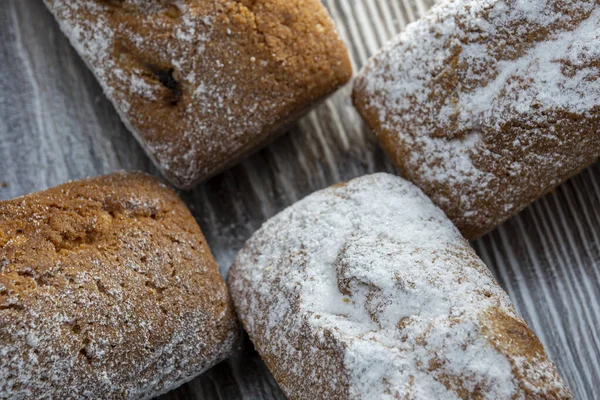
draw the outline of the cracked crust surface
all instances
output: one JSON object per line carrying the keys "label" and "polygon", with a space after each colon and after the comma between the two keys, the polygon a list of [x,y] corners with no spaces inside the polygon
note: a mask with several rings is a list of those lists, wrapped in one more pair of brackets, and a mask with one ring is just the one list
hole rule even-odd
{"label": "cracked crust surface", "polygon": [[326,10],[319,0],[151,0],[44,0],[73,45],[95,74],[125,123],[168,179],[178,187],[188,188],[225,168],[247,153],[261,146],[283,127],[347,81],[351,75],[351,66],[345,49]]}
{"label": "cracked crust surface", "polygon": [[228,356],[238,339],[239,330],[227,290],[201,231],[187,208],[174,192],[150,176],[138,173],[119,173],[61,185],[51,189],[0,203],[0,399],[89,398],[139,399],[156,395],[192,378]]}
{"label": "cracked crust surface", "polygon": [[600,6],[596,0],[578,0],[570,1],[448,0],[435,5],[424,18],[410,25],[369,62],[356,80],[353,97],[355,105],[403,175],[422,189],[450,218],[467,238],[473,239],[492,229],[536,199],[597,160],[600,155]]}
{"label": "cracked crust surface", "polygon": [[418,400],[443,399],[571,399],[571,395],[537,337],[527,326],[481,260],[444,214],[415,186],[401,178],[386,174],[376,174],[359,178],[310,195],[269,220],[249,240],[236,258],[228,276],[228,285],[238,314],[253,343],[287,396],[292,399],[395,399]]}

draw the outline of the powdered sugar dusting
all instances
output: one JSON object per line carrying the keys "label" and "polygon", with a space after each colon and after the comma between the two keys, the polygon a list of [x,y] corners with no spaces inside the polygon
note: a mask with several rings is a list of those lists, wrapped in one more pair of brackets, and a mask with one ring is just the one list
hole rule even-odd
{"label": "powdered sugar dusting", "polygon": [[238,328],[224,283],[218,273],[217,267],[191,214],[173,192],[150,177],[140,174],[114,174],[109,176],[67,184],[42,192],[0,203],[0,367],[0,397],[14,399],[37,398],[97,398],[136,399],[152,397],[196,376],[229,355],[238,339]]}
{"label": "powdered sugar dusting", "polygon": [[[400,178],[385,174],[377,174],[356,179],[345,185],[318,192],[297,203],[270,220],[250,239],[233,264],[228,283],[239,315],[247,331],[281,386],[290,397],[307,398],[319,397],[381,399],[483,398],[488,399],[521,399],[528,395],[569,397],[569,393],[539,343],[513,308],[508,297],[494,281],[489,272],[457,230],[420,190]],[[525,333],[514,336],[520,328]],[[531,353],[521,353],[522,347]]]}
{"label": "powdered sugar dusting", "polygon": [[[54,0],[46,2],[55,15],[63,31],[97,77],[107,96],[114,104],[122,119],[157,165],[169,176],[175,173],[185,180],[193,179],[194,175],[207,173],[194,160],[184,163],[186,170],[174,172],[170,169],[181,168],[178,164],[180,142],[173,140],[152,140],[141,133],[137,121],[142,115],[132,115],[131,94],[138,95],[148,100],[157,100],[157,94],[164,89],[159,81],[149,78],[147,68],[153,62],[161,62],[150,58],[143,67],[129,69],[115,59],[115,34],[122,40],[127,40],[143,51],[144,47],[155,46],[154,49],[162,47],[160,58],[168,60],[168,64],[180,71],[191,71],[182,76],[190,86],[198,85],[194,71],[200,68],[195,57],[201,57],[204,49],[204,43],[211,39],[211,16],[198,17],[188,10],[185,2],[173,2],[182,14],[181,21],[172,27],[162,19],[146,18],[142,23],[150,25],[150,29],[158,31],[174,30],[173,36],[180,42],[175,46],[166,44],[163,40],[155,40],[143,36],[126,24],[118,25],[108,19],[109,5],[95,0],[80,0],[74,1]],[[212,99],[202,99],[206,101],[189,104],[184,111],[186,129],[177,133],[185,136],[187,143],[210,140],[206,135],[210,134],[210,122],[206,123],[200,116],[212,112],[230,112],[227,108],[220,110],[202,110],[206,107],[211,108]],[[158,3],[128,0],[128,3],[138,8],[142,14],[151,15],[165,8]],[[227,91],[228,81],[221,80],[218,85],[211,86],[210,91],[212,97],[221,98],[221,88]]]}
{"label": "powdered sugar dusting", "polygon": [[[182,0],[175,1],[109,0],[44,0],[73,45],[95,74],[109,99],[113,102],[122,119],[158,166],[176,186],[187,188],[216,173],[264,141],[292,117],[306,108],[316,99],[330,92],[347,80],[349,71],[340,72],[347,56],[322,5],[317,0],[312,0],[297,8],[277,2],[245,5],[245,2]],[[318,32],[314,26],[318,21],[329,28]],[[296,44],[302,34],[308,43],[303,47]],[[313,11],[308,20],[303,8]],[[310,46],[311,41],[318,43],[320,47]]]}
{"label": "powdered sugar dusting", "polygon": [[[458,225],[479,224],[480,235],[562,180],[578,171],[600,155],[600,144],[597,133],[590,130],[585,122],[597,117],[600,104],[600,7],[597,1],[587,0],[562,2],[541,0],[525,1],[481,0],[473,1],[452,0],[439,3],[421,20],[411,24],[377,54],[360,74],[355,89],[355,100],[364,114],[369,114],[376,134],[389,142],[388,149],[407,177],[424,189],[451,217]],[[582,148],[588,153],[583,162],[579,156]],[[455,196],[458,190],[465,196]]]}

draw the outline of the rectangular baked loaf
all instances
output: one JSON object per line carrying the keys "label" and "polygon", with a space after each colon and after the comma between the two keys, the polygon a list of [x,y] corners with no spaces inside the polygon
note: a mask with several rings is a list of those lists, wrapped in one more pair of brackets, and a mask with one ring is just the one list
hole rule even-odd
{"label": "rectangular baked loaf", "polygon": [[355,82],[354,103],[402,174],[416,184],[441,207],[467,238],[472,239],[487,232],[548,191],[597,160],[600,154],[600,3],[596,0],[557,1],[535,0],[514,2],[505,0],[453,0],[439,3],[422,19],[410,25],[369,62]]}
{"label": "rectangular baked loaf", "polygon": [[75,48],[97,77],[106,95],[114,104],[123,121],[166,177],[179,188],[188,188],[218,172],[261,145],[314,104],[346,82],[351,77],[351,66],[345,49],[326,10],[319,0],[304,0],[293,2],[282,0],[229,1],[221,0],[144,1],[140,0],[44,0]]}
{"label": "rectangular baked loaf", "polygon": [[8,201],[0,201],[0,399],[132,399],[149,398],[171,389],[192,378],[229,356],[239,340],[239,328],[227,290],[216,263],[199,227],[188,209],[172,190],[152,177],[138,173],[119,173],[70,183]]}
{"label": "rectangular baked loaf", "polygon": [[573,397],[540,342],[511,304],[509,297],[495,281],[491,273],[451,222],[418,188],[401,178],[387,174],[374,174],[361,177],[311,194],[270,219],[248,240],[235,259],[228,275],[228,285],[237,313],[256,349],[289,399],[364,400],[525,400],[567,400]]}

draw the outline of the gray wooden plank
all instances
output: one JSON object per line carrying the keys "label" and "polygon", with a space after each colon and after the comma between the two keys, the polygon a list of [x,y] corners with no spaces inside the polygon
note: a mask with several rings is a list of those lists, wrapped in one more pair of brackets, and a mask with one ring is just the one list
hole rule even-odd
{"label": "gray wooden plank", "polygon": [[[65,181],[124,169],[157,172],[139,146],[123,126],[91,74],[73,50],[39,0],[2,0],[0,4],[0,181],[0,199],[7,199],[60,184]],[[600,172],[598,163],[531,206],[497,230],[474,243],[476,249],[507,291],[534,331],[539,335],[578,399],[595,399],[600,385],[600,186],[595,178]],[[351,105],[348,85],[300,121],[282,138],[237,166],[191,191],[181,193],[201,226],[224,274],[244,241],[268,218],[295,201],[320,188],[367,173],[393,169]],[[357,70],[389,38],[426,10],[433,0],[324,0],[350,50],[353,65]],[[239,353],[181,388],[165,395],[164,399],[281,399],[283,395],[247,340]]]}

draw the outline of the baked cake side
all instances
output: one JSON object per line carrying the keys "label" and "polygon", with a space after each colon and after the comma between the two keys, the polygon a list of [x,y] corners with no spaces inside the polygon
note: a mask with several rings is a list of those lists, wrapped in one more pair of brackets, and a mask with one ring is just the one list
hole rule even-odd
{"label": "baked cake side", "polygon": [[187,208],[174,192],[153,178],[140,173],[120,173],[66,184],[44,191],[0,203],[0,373],[0,398],[99,398],[134,399],[150,397],[171,389],[200,373],[230,355],[239,336],[238,324],[224,282],[200,229]]}
{"label": "baked cake side", "polygon": [[139,0],[44,0],[66,35],[98,79],[106,95],[114,104],[122,119],[167,178],[178,187],[187,188],[215,174],[272,138],[275,133],[351,78],[351,67],[347,53],[326,10],[319,0],[301,0],[293,3],[283,0],[232,1],[226,0],[143,1]]}
{"label": "baked cake side", "polygon": [[388,154],[404,176],[416,184],[440,206],[468,239],[472,239],[489,231],[536,199],[597,160],[600,154],[600,5],[596,0],[558,1],[451,0],[438,3],[420,20],[411,24],[376,55],[366,66],[356,80],[353,97],[354,103]]}

